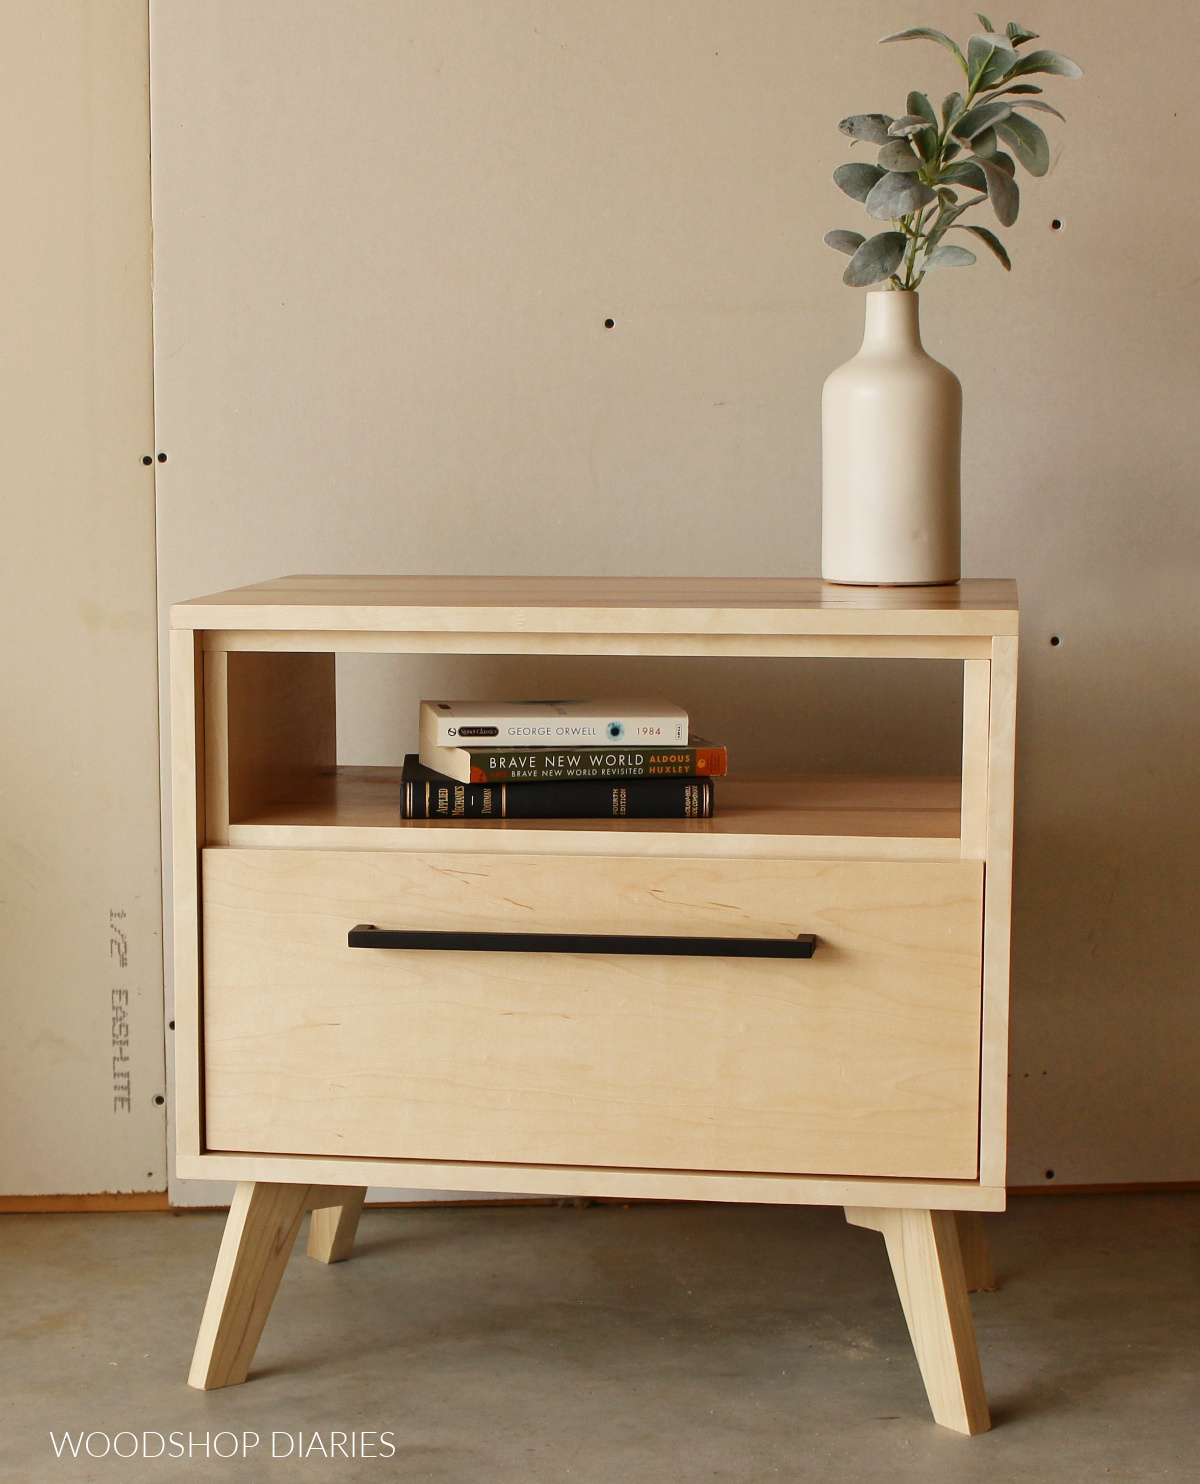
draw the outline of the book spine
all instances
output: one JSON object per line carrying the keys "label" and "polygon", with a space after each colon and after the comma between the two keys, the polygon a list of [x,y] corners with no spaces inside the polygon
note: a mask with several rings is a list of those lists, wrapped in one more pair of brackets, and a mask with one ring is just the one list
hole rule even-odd
{"label": "book spine", "polygon": [[713,811],[713,785],[710,779],[646,779],[606,781],[480,784],[445,781],[409,780],[401,784],[401,816],[409,819],[656,818],[710,818]]}
{"label": "book spine", "polygon": [[696,746],[605,750],[555,751],[536,749],[527,752],[466,748],[472,784],[547,781],[579,781],[597,779],[680,778],[702,776],[725,776],[728,755],[724,747]]}

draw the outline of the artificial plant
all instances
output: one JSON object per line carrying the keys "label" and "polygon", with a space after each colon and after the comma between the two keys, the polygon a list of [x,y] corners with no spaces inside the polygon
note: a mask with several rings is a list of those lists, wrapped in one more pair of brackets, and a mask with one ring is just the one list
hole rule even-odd
{"label": "artificial plant", "polygon": [[[998,33],[986,15],[977,14],[983,31],[970,37],[965,54],[948,35],[928,27],[910,28],[882,38],[880,44],[911,39],[933,40],[951,52],[965,75],[966,92],[951,92],[942,104],[940,121],[925,93],[909,92],[905,114],[897,119],[882,113],[859,114],[843,119],[838,128],[854,141],[880,145],[877,163],[855,162],[840,165],[832,178],[846,194],[863,203],[872,218],[891,222],[891,229],[866,238],[856,231],[836,230],[825,235],[826,244],[852,256],[842,279],[858,288],[887,281],[891,289],[915,290],[930,269],[974,264],[977,256],[968,248],[942,240],[952,228],[967,232],[988,246],[1007,271],[1011,266],[1008,252],[992,231],[959,221],[964,213],[989,201],[1002,227],[1014,224],[1019,208],[1016,160],[1034,176],[1045,175],[1051,159],[1045,131],[1016,108],[1064,116],[1056,109],[1031,97],[1044,90],[1021,79],[1036,73],[1079,79],[1083,72],[1074,61],[1052,50],[1019,50],[1038,36],[1014,21]],[[958,189],[980,193],[961,201]]]}

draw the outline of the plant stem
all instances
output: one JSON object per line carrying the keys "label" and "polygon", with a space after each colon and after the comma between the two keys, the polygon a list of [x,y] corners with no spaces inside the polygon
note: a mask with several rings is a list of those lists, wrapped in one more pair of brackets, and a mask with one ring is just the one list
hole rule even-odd
{"label": "plant stem", "polygon": [[[894,274],[893,279],[905,290],[915,290],[925,275],[924,270],[914,278],[915,262],[918,249],[924,241],[926,245],[931,234],[936,232],[946,211],[945,203],[939,195],[936,214],[927,220],[924,207],[899,222],[900,227],[911,240],[902,283]],[[918,173],[918,180],[936,191],[946,162],[944,156],[950,140],[950,122],[947,118],[935,135],[935,147],[931,158]],[[970,108],[978,90],[986,65],[972,84],[967,72],[968,86],[959,117],[963,116]]]}

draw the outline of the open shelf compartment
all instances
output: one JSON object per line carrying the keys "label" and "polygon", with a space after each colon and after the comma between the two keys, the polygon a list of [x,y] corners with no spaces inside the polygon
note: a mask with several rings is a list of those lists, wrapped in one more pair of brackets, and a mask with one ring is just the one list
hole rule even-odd
{"label": "open shelf compartment", "polygon": [[678,854],[685,836],[687,854],[793,858],[831,856],[865,859],[950,860],[973,852],[963,845],[972,829],[963,827],[962,801],[973,791],[982,805],[981,779],[923,775],[755,774],[716,779],[716,808],[712,819],[400,820],[400,768],[337,765],[334,653],[242,651],[204,654],[205,786],[206,843],[215,847],[461,850],[468,831],[472,850],[568,853],[603,833],[606,854]]}

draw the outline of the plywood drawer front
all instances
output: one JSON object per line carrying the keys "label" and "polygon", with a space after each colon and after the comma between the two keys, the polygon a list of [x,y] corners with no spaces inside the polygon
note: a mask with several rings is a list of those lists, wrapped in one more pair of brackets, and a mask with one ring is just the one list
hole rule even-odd
{"label": "plywood drawer front", "polygon": [[[972,1179],[977,1169],[982,865],[968,860],[944,863],[657,859],[208,849],[203,856],[204,1026],[207,1145],[212,1150],[421,1159]],[[349,949],[346,932],[361,921],[392,928],[782,937],[813,931],[820,941],[811,961]]]}

